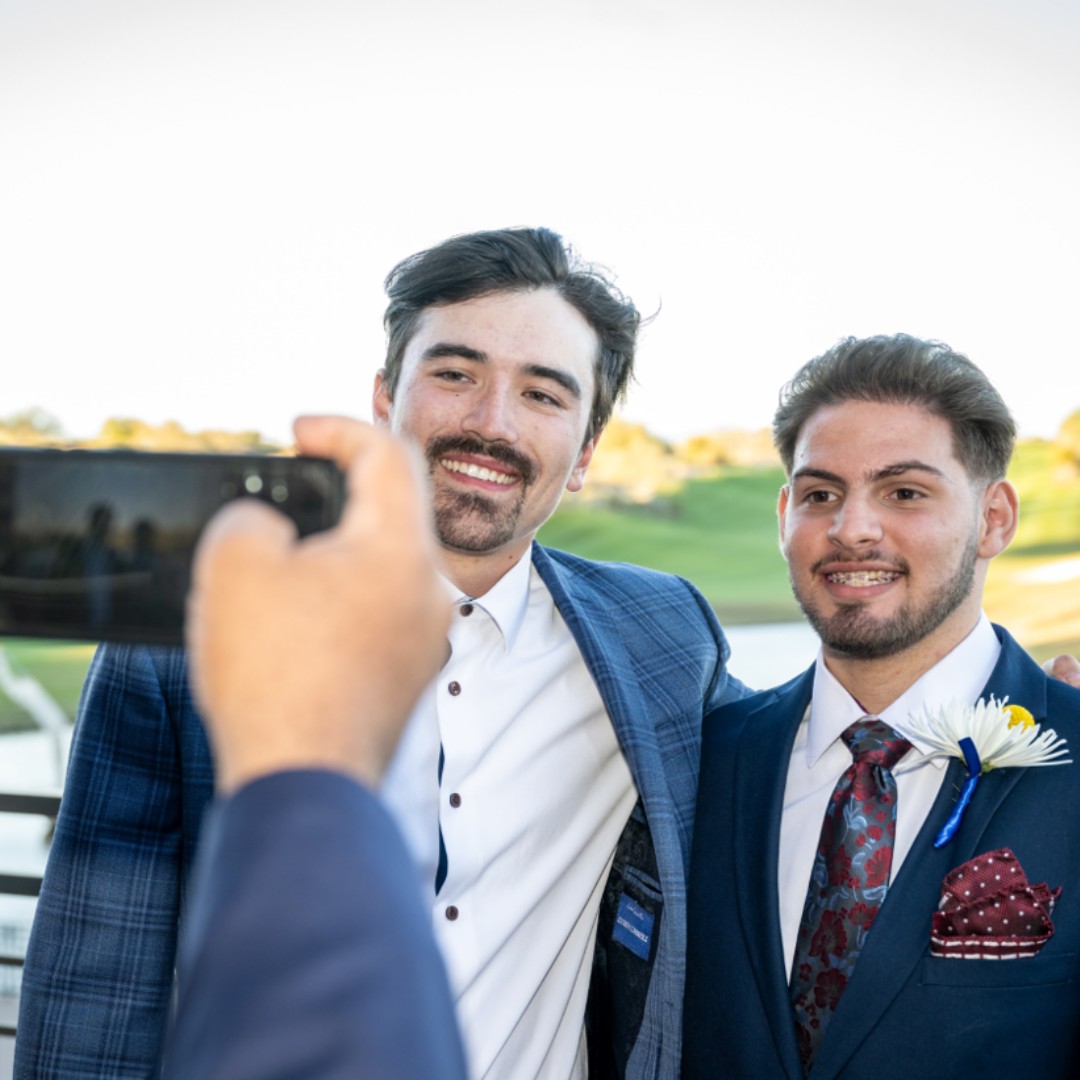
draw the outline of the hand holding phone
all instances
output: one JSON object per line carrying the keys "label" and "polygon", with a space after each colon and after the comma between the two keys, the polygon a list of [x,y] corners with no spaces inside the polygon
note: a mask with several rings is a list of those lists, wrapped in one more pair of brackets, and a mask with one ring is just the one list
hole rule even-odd
{"label": "hand holding phone", "polygon": [[207,528],[197,550],[187,626],[191,680],[214,747],[218,789],[224,794],[259,776],[284,769],[333,768],[373,785],[381,775],[412,706],[444,657],[450,604],[435,574],[436,547],[420,467],[410,459],[410,449],[386,432],[343,418],[309,417],[296,422],[297,441],[303,450],[333,457],[347,473],[348,498],[338,526],[298,542],[291,524],[262,505],[233,505],[220,512]]}
{"label": "hand holding phone", "polygon": [[265,500],[291,517],[302,536],[329,527],[339,518],[344,483],[338,467],[327,460],[306,457],[0,448],[0,634],[181,645],[185,604],[195,545],[206,523],[222,505],[244,495]]}

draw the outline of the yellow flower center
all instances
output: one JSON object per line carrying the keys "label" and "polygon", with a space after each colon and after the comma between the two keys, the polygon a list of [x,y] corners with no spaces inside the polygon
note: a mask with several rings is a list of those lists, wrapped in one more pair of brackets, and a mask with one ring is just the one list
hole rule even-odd
{"label": "yellow flower center", "polygon": [[1035,726],[1035,721],[1033,716],[1027,709],[1022,706],[1014,704],[1005,705],[1004,711],[1009,715],[1008,726],[1010,728],[1019,727],[1025,730]]}

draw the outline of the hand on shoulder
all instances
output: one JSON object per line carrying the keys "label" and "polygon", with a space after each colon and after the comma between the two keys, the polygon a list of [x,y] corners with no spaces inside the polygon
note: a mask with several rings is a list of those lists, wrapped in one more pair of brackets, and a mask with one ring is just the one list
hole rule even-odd
{"label": "hand on shoulder", "polygon": [[1080,663],[1075,656],[1065,654],[1044,662],[1043,667],[1046,674],[1051,677],[1067,683],[1080,689]]}

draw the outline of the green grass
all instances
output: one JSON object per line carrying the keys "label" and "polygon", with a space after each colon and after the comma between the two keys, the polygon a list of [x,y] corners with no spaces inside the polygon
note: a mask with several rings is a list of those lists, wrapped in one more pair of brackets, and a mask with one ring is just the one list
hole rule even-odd
{"label": "green grass", "polygon": [[[0,640],[0,645],[6,653],[15,673],[29,673],[39,680],[70,718],[74,719],[79,695],[95,646],[87,643],[59,642],[28,639],[9,638]],[[36,729],[36,725],[28,713],[0,692],[0,732],[6,732]]]}
{"label": "green grass", "polygon": [[1080,577],[1051,582],[1037,580],[1040,568],[1080,555],[1080,474],[1063,468],[1051,445],[1040,441],[1020,444],[1009,475],[1020,495],[1020,523],[1016,537],[1005,553],[991,565],[985,597],[986,608],[991,616],[1009,627],[1039,661],[1065,652],[1080,656]]}
{"label": "green grass", "polygon": [[1009,475],[1019,494],[1021,507],[1020,524],[1016,537],[1004,557],[1061,556],[1080,553],[1080,475],[1063,469],[1055,458],[1053,445],[1040,442],[1028,442],[1019,446]]}
{"label": "green grass", "polygon": [[[775,507],[783,476],[780,469],[731,469],[711,478],[689,482],[674,495],[643,507],[592,507],[568,499],[540,533],[542,542],[594,559],[627,561],[683,575],[695,583],[728,625],[802,618],[790,595],[785,566],[777,545]],[[992,566],[985,596],[989,615],[1014,629],[1020,641],[1040,659],[1067,651],[1080,656],[1080,580],[1050,585],[1031,584],[1028,572],[1064,557],[1080,554],[1080,477],[1057,472],[1051,445],[1032,442],[1019,446],[1010,475],[1021,496],[1021,524],[1012,546]]]}
{"label": "green grass", "polygon": [[730,469],[716,477],[691,481],[675,494],[643,507],[602,507],[566,501],[540,533],[541,542],[593,559],[631,562],[688,577],[728,623],[752,623],[799,619],[799,613],[790,594],[785,565],[778,548],[775,507],[783,476],[781,470]]}

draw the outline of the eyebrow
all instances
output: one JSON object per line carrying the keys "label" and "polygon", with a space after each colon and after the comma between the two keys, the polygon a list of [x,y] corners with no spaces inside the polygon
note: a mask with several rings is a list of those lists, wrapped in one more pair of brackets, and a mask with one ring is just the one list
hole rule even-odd
{"label": "eyebrow", "polygon": [[[484,352],[462,344],[446,342],[438,342],[427,348],[421,355],[421,361],[455,357],[482,364],[490,363],[490,357]],[[580,383],[573,375],[560,369],[538,364],[526,364],[523,369],[524,373],[533,377],[549,380],[559,385],[577,400],[581,400],[582,394]]]}
{"label": "eyebrow", "polygon": [[[895,477],[911,472],[922,472],[927,473],[935,477],[944,479],[945,474],[939,469],[926,463],[915,460],[892,464],[869,474],[868,479],[875,482]],[[847,482],[838,475],[827,470],[808,467],[796,471],[791,477],[792,483],[805,478],[816,479],[842,485]]]}
{"label": "eyebrow", "polygon": [[581,400],[582,395],[580,385],[577,379],[568,372],[543,365],[533,364],[527,364],[524,369],[525,373],[534,377],[550,380],[559,385],[577,400]]}
{"label": "eyebrow", "polygon": [[458,357],[480,363],[488,363],[488,357],[486,353],[461,344],[439,342],[425,349],[421,356],[423,361],[441,358]]}

